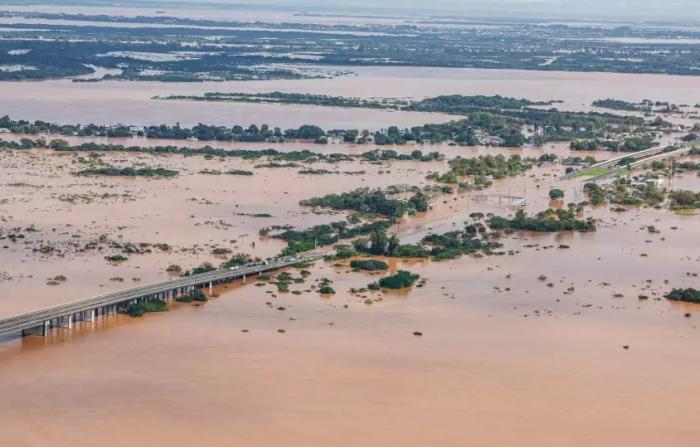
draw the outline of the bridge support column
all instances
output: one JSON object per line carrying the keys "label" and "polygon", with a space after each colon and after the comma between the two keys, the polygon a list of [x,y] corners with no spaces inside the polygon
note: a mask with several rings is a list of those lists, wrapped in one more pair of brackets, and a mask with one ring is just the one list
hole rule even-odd
{"label": "bridge support column", "polygon": [[213,284],[210,280],[208,287],[209,287],[209,294],[211,295],[213,292]]}
{"label": "bridge support column", "polygon": [[58,326],[68,328],[72,328],[73,322],[73,315],[68,315],[70,316],[66,316],[60,317],[58,319]]}
{"label": "bridge support column", "polygon": [[95,309],[83,312],[82,319],[84,321],[93,322],[95,318]]}
{"label": "bridge support column", "polygon": [[246,275],[244,274],[242,279],[244,284],[246,283]]}
{"label": "bridge support column", "polygon": [[26,329],[22,331],[22,336],[32,335],[41,336],[46,336],[50,327],[50,321],[44,321],[41,325]]}

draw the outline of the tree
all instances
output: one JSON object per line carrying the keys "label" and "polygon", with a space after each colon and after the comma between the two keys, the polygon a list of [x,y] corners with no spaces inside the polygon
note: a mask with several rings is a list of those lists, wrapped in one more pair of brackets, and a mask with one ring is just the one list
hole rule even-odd
{"label": "tree", "polygon": [[418,212],[423,212],[427,211],[429,206],[426,197],[422,192],[418,192],[413,196],[409,200],[409,205]]}
{"label": "tree", "polygon": [[566,196],[564,191],[560,189],[554,188],[549,191],[549,196],[551,200],[557,200],[562,199]]}
{"label": "tree", "polygon": [[370,238],[370,253],[377,255],[384,255],[387,250],[388,241],[385,230],[377,229],[371,233]]}
{"label": "tree", "polygon": [[392,234],[388,241],[387,249],[386,250],[386,254],[389,256],[394,256],[397,252],[400,245],[400,243],[399,239],[396,234]]}
{"label": "tree", "polygon": [[60,139],[53,139],[49,144],[49,148],[56,150],[67,150],[71,147],[67,141]]}

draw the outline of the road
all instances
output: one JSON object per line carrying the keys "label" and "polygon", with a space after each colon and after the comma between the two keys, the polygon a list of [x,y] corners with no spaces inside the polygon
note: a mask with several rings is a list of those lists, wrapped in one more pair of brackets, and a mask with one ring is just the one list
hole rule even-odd
{"label": "road", "polygon": [[94,319],[94,312],[108,307],[126,304],[134,300],[144,298],[166,298],[185,293],[193,288],[204,287],[221,282],[225,282],[290,266],[301,262],[314,261],[323,257],[317,253],[312,253],[293,258],[287,257],[273,260],[266,263],[258,263],[245,265],[235,269],[221,269],[210,272],[153,283],[67,303],[22,314],[0,320],[0,336],[32,329],[51,327],[51,321],[69,317],[71,323],[73,317],[86,313],[90,313]]}

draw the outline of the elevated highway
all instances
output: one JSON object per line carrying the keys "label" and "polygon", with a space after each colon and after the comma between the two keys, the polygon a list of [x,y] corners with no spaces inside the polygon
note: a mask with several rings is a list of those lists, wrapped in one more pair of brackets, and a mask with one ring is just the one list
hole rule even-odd
{"label": "elevated highway", "polygon": [[209,287],[210,291],[214,284],[227,282],[290,266],[298,263],[318,260],[323,256],[317,252],[296,257],[286,257],[273,260],[224,269],[163,281],[83,299],[10,317],[0,320],[0,336],[16,333],[24,335],[45,335],[52,327],[71,327],[75,321],[93,321],[98,315],[112,315],[134,303],[144,300],[161,300],[166,302],[179,296],[190,293],[193,289]]}
{"label": "elevated highway", "polygon": [[639,160],[659,154],[663,155],[663,153],[673,146],[662,146],[636,152],[627,152],[622,155],[596,163],[580,170],[572,172],[561,177],[563,179],[568,179],[580,176],[584,176],[590,173],[595,172],[603,168],[607,168],[616,166],[623,160],[633,158]]}

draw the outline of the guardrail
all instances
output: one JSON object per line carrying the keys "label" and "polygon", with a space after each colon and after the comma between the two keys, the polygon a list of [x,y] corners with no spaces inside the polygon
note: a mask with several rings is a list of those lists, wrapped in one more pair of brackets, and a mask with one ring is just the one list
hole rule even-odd
{"label": "guardrail", "polygon": [[75,301],[30,312],[6,318],[0,320],[0,336],[22,331],[38,327],[45,327],[49,321],[71,316],[86,312],[91,312],[97,309],[126,303],[136,299],[151,297],[162,297],[174,296],[176,291],[183,291],[204,285],[219,283],[286,267],[302,262],[314,261],[322,257],[318,252],[296,257],[289,257],[226,269],[221,269],[209,272],[158,282]]}
{"label": "guardrail", "polygon": [[627,158],[633,158],[638,159],[663,152],[672,146],[662,146],[635,152],[628,152],[622,155],[596,163],[583,169],[566,174],[561,177],[563,179],[573,178],[579,176],[586,175],[586,173],[602,168],[614,165]]}
{"label": "guardrail", "polygon": [[687,154],[691,151],[692,147],[684,147],[673,151],[663,152],[653,156],[642,159],[624,166],[620,166],[605,173],[592,178],[589,181],[593,182],[600,181],[618,174],[622,172],[626,169],[635,169],[646,165],[658,160],[662,160],[668,158],[673,158],[682,156]]}

